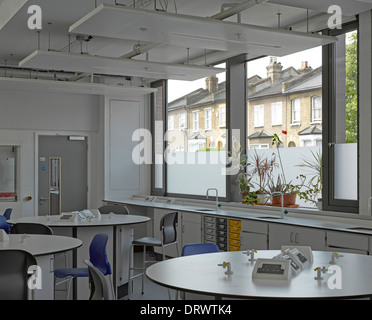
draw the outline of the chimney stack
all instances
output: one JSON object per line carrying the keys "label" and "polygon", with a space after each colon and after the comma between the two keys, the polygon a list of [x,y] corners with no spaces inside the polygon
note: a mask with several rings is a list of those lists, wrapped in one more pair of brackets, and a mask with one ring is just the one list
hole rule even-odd
{"label": "chimney stack", "polygon": [[270,57],[270,62],[269,66],[266,67],[267,71],[267,77],[270,78],[271,78],[272,83],[274,83],[281,80],[282,76],[282,71],[283,67],[280,62],[278,63],[276,57]]}
{"label": "chimney stack", "polygon": [[214,93],[218,91],[218,83],[219,81],[215,74],[205,79],[206,83],[206,91],[207,89],[209,93]]}
{"label": "chimney stack", "polygon": [[312,68],[308,65],[308,61],[302,61],[302,63],[300,69],[298,70],[300,74],[303,74],[308,72],[312,70]]}

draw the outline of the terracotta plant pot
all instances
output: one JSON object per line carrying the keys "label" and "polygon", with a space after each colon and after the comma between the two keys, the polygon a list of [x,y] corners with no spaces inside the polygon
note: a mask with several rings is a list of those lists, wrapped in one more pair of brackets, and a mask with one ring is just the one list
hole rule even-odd
{"label": "terracotta plant pot", "polygon": [[[296,198],[297,194],[293,193],[283,194],[283,203],[284,206],[295,205],[296,203]],[[281,205],[281,199],[282,197],[280,195],[276,195],[272,197],[272,204],[275,205]]]}

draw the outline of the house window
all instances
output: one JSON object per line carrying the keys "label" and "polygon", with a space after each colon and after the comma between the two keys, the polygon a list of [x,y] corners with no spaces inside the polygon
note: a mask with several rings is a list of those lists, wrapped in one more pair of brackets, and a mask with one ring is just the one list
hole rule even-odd
{"label": "house window", "polygon": [[272,118],[272,124],[273,126],[278,125],[282,125],[282,102],[275,102],[271,104]]}
{"label": "house window", "polygon": [[292,124],[295,124],[300,123],[300,99],[296,99],[292,100]]}
{"label": "house window", "polygon": [[183,113],[179,115],[179,129],[183,129],[186,128],[186,115],[187,114]]}
{"label": "house window", "polygon": [[193,131],[198,131],[199,129],[199,111],[194,111],[192,112],[193,126]]}
{"label": "house window", "polygon": [[321,122],[322,120],[322,100],[321,96],[314,96],[316,97],[312,97],[312,122]]}
{"label": "house window", "polygon": [[174,116],[172,115],[168,117],[168,130],[174,130]]}
{"label": "house window", "polygon": [[264,105],[258,105],[254,106],[254,127],[263,127],[264,125]]}
{"label": "house window", "polygon": [[221,127],[225,127],[226,125],[226,106],[220,106],[219,109],[219,126]]}
{"label": "house window", "polygon": [[212,109],[210,108],[206,109],[205,110],[205,130],[212,130]]}

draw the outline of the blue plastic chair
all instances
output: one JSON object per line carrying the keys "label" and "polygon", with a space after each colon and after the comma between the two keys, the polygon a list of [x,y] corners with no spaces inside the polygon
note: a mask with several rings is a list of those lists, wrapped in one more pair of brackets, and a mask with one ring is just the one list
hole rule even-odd
{"label": "blue plastic chair", "polygon": [[3,215],[6,219],[7,220],[9,220],[13,209],[11,208],[7,208],[9,209],[6,209]]}
{"label": "blue plastic chair", "polygon": [[200,254],[210,253],[219,252],[219,250],[218,246],[214,243],[199,243],[195,244],[189,244],[184,246],[182,250],[182,256],[186,256]]}
{"label": "blue plastic chair", "polygon": [[[97,234],[93,239],[90,245],[89,250],[90,260],[94,267],[98,269],[105,275],[111,275],[112,273],[111,267],[107,257],[106,249],[108,238],[108,234]],[[60,268],[54,270],[54,274],[56,278],[65,279],[54,284],[58,285],[68,281],[67,296],[67,300],[70,297],[71,285],[73,278],[85,277],[89,277],[89,271],[87,267],[85,268]]]}
{"label": "blue plastic chair", "polygon": [[0,229],[3,229],[8,235],[10,232],[10,227],[6,220],[7,219],[3,216],[0,216]]}
{"label": "blue plastic chair", "polygon": [[[197,243],[195,244],[189,244],[184,246],[182,250],[182,256],[187,256],[194,255],[211,253],[220,252],[219,247],[214,243]],[[179,292],[177,290],[175,296],[177,300]],[[180,294],[181,298],[182,298],[183,294]]]}

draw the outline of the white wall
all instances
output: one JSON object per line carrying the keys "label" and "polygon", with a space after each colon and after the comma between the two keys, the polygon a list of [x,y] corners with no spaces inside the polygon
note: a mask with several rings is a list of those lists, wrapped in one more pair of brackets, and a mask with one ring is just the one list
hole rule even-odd
{"label": "white wall", "polygon": [[[0,145],[21,145],[20,158],[20,190],[18,202],[0,202],[0,214],[8,207],[13,207],[12,217],[32,216],[37,214],[37,185],[35,181],[37,177],[36,163],[37,155],[37,143],[39,135],[72,135],[76,134],[86,136],[88,140],[88,180],[89,186],[88,203],[90,207],[96,207],[100,204],[103,197],[103,155],[103,128],[103,103],[99,96],[56,93],[47,93],[26,91],[0,90]],[[33,200],[29,201],[24,200],[26,196],[32,196]]]}
{"label": "white wall", "polygon": [[132,158],[132,153],[135,147],[140,142],[132,141],[132,137],[135,130],[145,128],[149,128],[150,120],[149,96],[133,97],[127,96],[123,98],[116,98],[106,97],[105,102],[105,188],[104,192],[106,200],[120,200],[129,198],[136,194],[150,194],[151,186],[151,166],[145,164],[139,165],[134,162]]}

